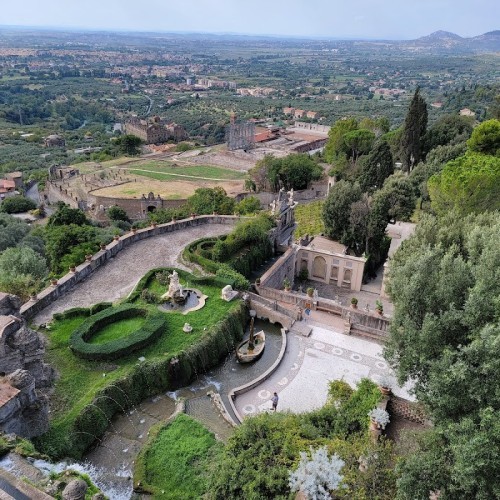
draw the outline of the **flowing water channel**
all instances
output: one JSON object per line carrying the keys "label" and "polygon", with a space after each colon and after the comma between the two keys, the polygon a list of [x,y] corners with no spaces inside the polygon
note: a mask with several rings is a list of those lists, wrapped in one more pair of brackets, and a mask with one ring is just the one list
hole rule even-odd
{"label": "flowing water channel", "polygon": [[[34,460],[33,465],[48,475],[51,471],[59,472],[69,468],[88,474],[105,495],[114,500],[127,500],[133,497],[133,487],[132,480],[134,461],[138,453],[147,440],[150,427],[169,418],[173,413],[180,398],[185,399],[185,412],[203,424],[221,440],[226,441],[232,433],[233,427],[223,419],[206,392],[214,391],[219,393],[229,411],[228,393],[233,389],[251,381],[263,373],[275,362],[281,348],[281,337],[280,328],[266,321],[255,320],[255,331],[265,330],[266,336],[266,345],[263,355],[257,362],[249,364],[239,364],[233,351],[218,367],[198,376],[191,385],[173,392],[163,393],[147,399],[127,412],[116,415],[111,421],[106,432],[87,453],[81,462],[62,462],[55,464],[39,460]],[[15,474],[15,468],[9,463],[9,459],[0,460],[0,466]]]}

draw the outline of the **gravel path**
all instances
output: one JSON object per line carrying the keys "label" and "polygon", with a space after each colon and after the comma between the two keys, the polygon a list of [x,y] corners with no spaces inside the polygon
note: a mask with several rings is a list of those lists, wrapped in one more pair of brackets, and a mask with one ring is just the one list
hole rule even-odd
{"label": "gravel path", "polygon": [[229,233],[233,229],[232,225],[218,224],[208,224],[149,238],[138,242],[123,250],[114,258],[101,267],[70,291],[44,309],[33,318],[33,323],[37,325],[50,321],[53,314],[74,307],[88,307],[93,304],[104,301],[115,301],[127,296],[142,276],[152,268],[173,266],[183,269],[188,269],[179,262],[179,257],[184,247],[193,241],[204,237],[215,236]]}

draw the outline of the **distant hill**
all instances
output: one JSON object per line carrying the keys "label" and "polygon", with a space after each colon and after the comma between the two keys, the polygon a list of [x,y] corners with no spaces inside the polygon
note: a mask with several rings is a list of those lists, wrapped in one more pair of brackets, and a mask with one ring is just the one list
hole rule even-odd
{"label": "distant hill", "polygon": [[433,32],[429,35],[420,38],[416,41],[442,41],[451,40],[460,41],[465,40],[460,36],[451,32],[441,30]]}
{"label": "distant hill", "polygon": [[440,30],[430,34],[408,42],[406,44],[425,48],[441,50],[474,51],[495,51],[500,51],[500,30],[493,31],[477,36],[469,38],[465,38],[451,32]]}

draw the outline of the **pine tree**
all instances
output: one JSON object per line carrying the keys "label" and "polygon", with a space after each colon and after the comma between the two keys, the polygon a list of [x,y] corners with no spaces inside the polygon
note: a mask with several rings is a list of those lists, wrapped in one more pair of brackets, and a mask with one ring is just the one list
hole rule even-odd
{"label": "pine tree", "polygon": [[400,152],[403,165],[403,170],[407,171],[411,171],[414,165],[417,165],[422,158],[422,154],[423,138],[426,131],[428,116],[427,105],[424,98],[420,94],[420,88],[417,87],[406,116],[401,139]]}

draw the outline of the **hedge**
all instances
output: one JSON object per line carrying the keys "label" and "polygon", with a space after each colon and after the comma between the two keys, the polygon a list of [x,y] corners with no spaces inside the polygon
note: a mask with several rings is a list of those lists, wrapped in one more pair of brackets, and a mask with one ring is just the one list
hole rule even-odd
{"label": "hedge", "polygon": [[108,302],[101,302],[95,304],[89,308],[79,307],[70,308],[63,312],[54,314],[53,317],[56,320],[69,319],[80,316],[90,316],[99,312],[112,306],[112,303]]}
{"label": "hedge", "polygon": [[[127,304],[114,308],[107,308],[84,321],[72,334],[70,340],[70,347],[75,355],[81,358],[93,361],[102,360],[114,360],[144,347],[154,341],[165,330],[166,322],[163,313],[154,313],[148,314],[147,310]],[[139,315],[147,317],[142,327],[129,335],[103,344],[92,344],[88,343],[91,337],[104,327],[119,320],[131,318]]]}
{"label": "hedge", "polygon": [[68,456],[79,459],[94,441],[104,434],[114,414],[133,407],[147,398],[168,390],[174,390],[189,384],[200,374],[214,367],[227,356],[237,342],[243,337],[244,327],[248,319],[248,313],[243,303],[233,311],[224,319],[212,326],[197,343],[186,350],[154,361],[148,361],[136,365],[130,373],[96,393],[94,400],[82,410],[73,422],[70,431],[62,435],[50,431],[35,440],[38,449],[56,459]]}

